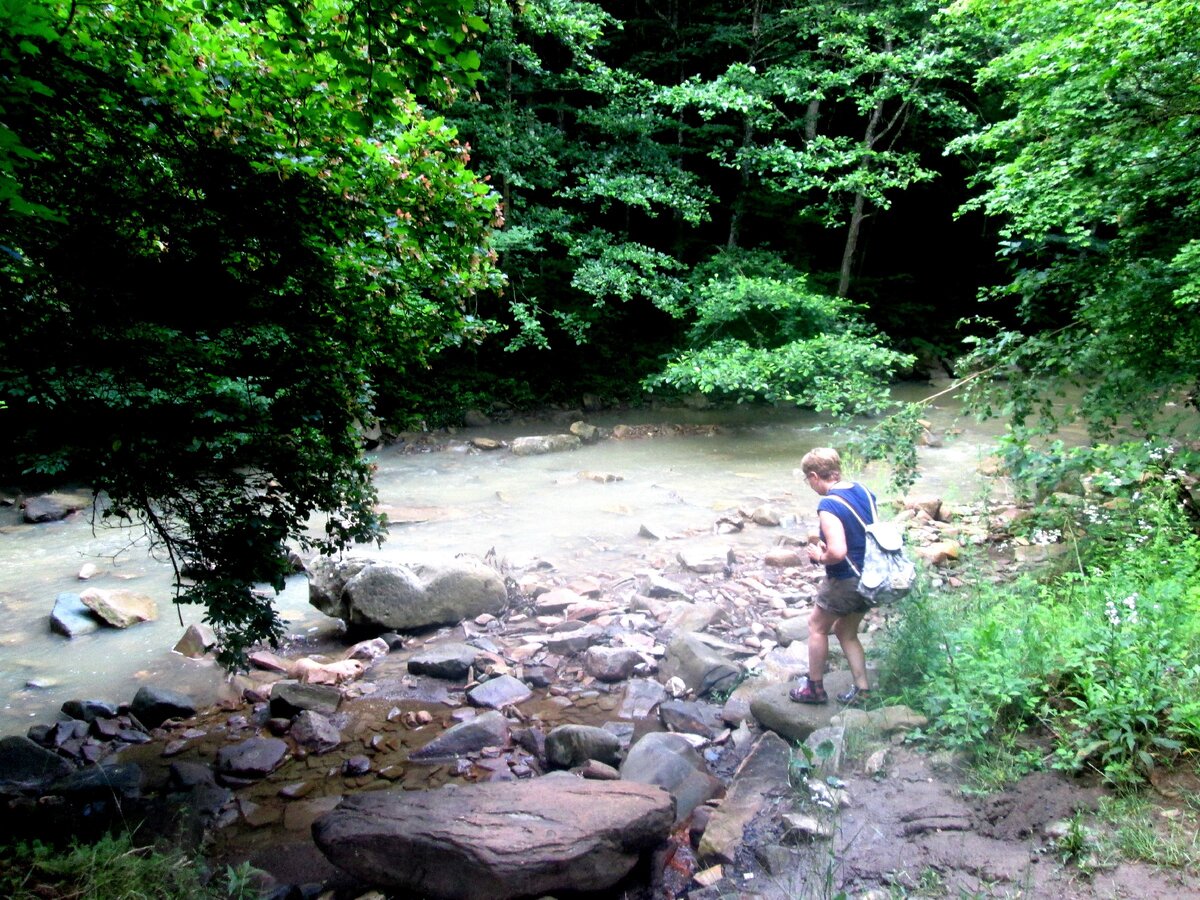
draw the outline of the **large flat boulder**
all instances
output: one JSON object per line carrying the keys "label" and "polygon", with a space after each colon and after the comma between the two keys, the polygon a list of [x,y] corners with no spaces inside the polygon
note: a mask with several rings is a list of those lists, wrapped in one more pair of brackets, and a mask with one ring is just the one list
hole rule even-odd
{"label": "large flat boulder", "polygon": [[653,849],[666,838],[675,816],[670,794],[652,785],[553,776],[519,782],[483,783],[425,791],[375,791],[348,797],[333,811],[318,818],[313,825],[314,841],[332,863],[369,885],[408,896],[494,900],[570,891],[599,891],[614,885],[634,867],[643,852]]}

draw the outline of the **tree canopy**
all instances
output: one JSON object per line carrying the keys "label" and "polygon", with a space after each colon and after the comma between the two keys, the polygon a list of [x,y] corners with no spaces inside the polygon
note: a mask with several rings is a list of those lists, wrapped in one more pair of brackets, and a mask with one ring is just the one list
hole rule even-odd
{"label": "tree canopy", "polygon": [[[1157,413],[1200,393],[1200,261],[1197,55],[1200,13],[1184,0],[957,2],[944,11],[926,0],[716,3],[703,0],[533,0],[502,4],[431,0],[396,7],[357,0],[143,0],[117,4],[0,0],[0,304],[7,343],[0,370],[5,478],[83,481],[108,497],[107,515],[139,520],[184,574],[183,600],[204,602],[234,661],[249,642],[277,637],[280,624],[254,586],[283,584],[290,545],[329,552],[382,535],[362,439],[373,420],[453,422],[467,406],[576,399],[583,391],[629,395],[700,392],[728,401],[797,403],[842,419],[887,409],[889,381],[932,357],[959,355],[978,410],[1012,416],[1014,450],[1078,413],[1099,437],[1132,423],[1151,453],[1168,426]],[[908,459],[919,410],[886,420],[865,451]],[[1055,392],[1074,385],[1079,401],[1064,408]],[[991,304],[960,328],[979,294]]]}
{"label": "tree canopy", "polygon": [[462,2],[430,2],[406,14],[350,0],[322,0],[306,5],[158,0],[129,4],[4,3],[0,109],[3,113],[3,311],[8,349],[0,363],[6,457],[29,475],[77,479],[107,494],[106,515],[143,520],[155,544],[190,578],[181,599],[205,604],[233,662],[247,643],[279,636],[274,609],[252,593],[261,582],[279,588],[288,570],[288,543],[329,551],[382,534],[367,462],[361,456],[362,424],[373,421],[372,392],[380,370],[419,366],[440,346],[471,336],[471,295],[499,280],[485,239],[497,201],[467,166],[468,153],[433,106],[474,85],[478,58],[470,43],[483,25]]}

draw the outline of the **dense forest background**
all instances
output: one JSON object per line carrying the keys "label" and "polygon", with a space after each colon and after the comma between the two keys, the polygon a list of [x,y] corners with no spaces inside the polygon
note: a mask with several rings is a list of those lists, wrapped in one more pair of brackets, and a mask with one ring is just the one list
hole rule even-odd
{"label": "dense forest background", "polygon": [[[328,552],[381,535],[361,433],[379,416],[392,428],[456,423],[465,410],[578,403],[586,392],[617,402],[700,392],[727,401],[798,403],[838,417],[887,411],[889,381],[942,364],[965,381],[978,411],[1010,417],[1012,465],[1054,484],[1081,456],[1021,463],[1036,434],[1080,415],[1099,440],[1126,426],[1146,458],[1170,432],[1158,413],[1195,404],[1200,372],[1200,13],[1192,2],[957,2],[946,8],[921,0],[714,3],[430,0],[401,6],[352,0],[165,0],[104,3],[0,1],[0,263],[5,350],[0,360],[3,479],[19,484],[79,480],[108,496],[107,515],[138,520],[191,580],[185,590],[228,635],[231,661],[248,641],[278,636],[280,624],[252,587],[283,582],[289,542]],[[1068,409],[1046,403],[1066,383],[1081,392]]]}

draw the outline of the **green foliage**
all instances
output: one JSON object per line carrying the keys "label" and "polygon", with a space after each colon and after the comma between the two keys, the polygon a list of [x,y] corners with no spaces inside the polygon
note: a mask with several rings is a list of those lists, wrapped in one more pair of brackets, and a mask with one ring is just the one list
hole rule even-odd
{"label": "green foliage", "polygon": [[[1187,400],[1200,380],[1200,317],[1195,315],[1200,207],[1200,158],[1189,150],[1200,138],[1200,86],[1192,76],[1200,61],[1200,10],[1191,2],[1104,3],[1097,0],[1075,0],[1067,4],[959,2],[953,12],[961,23],[995,33],[999,47],[993,61],[981,72],[981,88],[996,92],[1004,113],[983,129],[956,142],[955,147],[984,161],[977,181],[984,191],[967,206],[992,214],[1001,225],[1002,256],[1012,267],[1012,280],[995,295],[1014,304],[1023,327],[988,327],[966,366],[996,375],[973,385],[972,397],[982,412],[1012,415],[1015,426],[1047,430],[1079,418],[1094,436],[1108,438],[1116,426],[1130,423],[1144,435],[1163,432],[1154,417],[1167,403]],[[1064,385],[1080,391],[1075,404],[1051,403]]]}
{"label": "green foliage", "polygon": [[[792,402],[841,416],[878,411],[887,403],[886,383],[897,368],[908,364],[909,359],[887,347],[858,317],[858,310],[847,301],[811,290],[805,277],[768,256],[731,253],[716,257],[690,288],[687,311],[694,318],[687,336],[692,347],[647,381],[648,388],[668,386],[676,390],[714,393],[741,401]],[[726,275],[708,275],[708,271],[725,269]]]}
{"label": "green foliage", "polygon": [[1055,738],[1054,764],[1067,769],[1094,768],[1115,784],[1137,783],[1154,766],[1200,748],[1200,725],[1195,698],[1200,688],[1200,543],[1174,503],[1145,496],[1126,516],[1110,520],[1090,537],[1098,552],[1082,556],[1089,568],[1040,583],[1028,577],[999,587],[977,586],[963,593],[926,595],[909,607],[889,643],[890,689],[899,691],[931,715],[928,737],[945,746],[974,752],[1028,727],[1044,726]]}
{"label": "green foliage", "polygon": [[54,898],[104,898],[110,900],[188,900],[192,898],[236,898],[243,900],[257,896],[250,882],[253,871],[245,865],[227,870],[224,884],[202,884],[193,861],[180,852],[135,847],[128,837],[105,836],[94,844],[73,843],[64,851],[36,842],[0,848],[0,891],[12,900],[46,900]]}
{"label": "green foliage", "polygon": [[467,305],[474,293],[499,285],[485,241],[496,200],[466,167],[468,152],[429,106],[475,83],[474,33],[485,26],[458,0],[422,4],[418,19],[399,9],[385,15],[358,0],[320,0],[300,8],[173,1],[153,4],[3,4],[0,101],[10,133],[0,140],[0,191],[7,171],[20,183],[20,195],[0,208],[2,294],[0,305],[12,350],[0,363],[0,394],[6,403],[2,462],[6,478],[72,478],[108,495],[105,515],[144,522],[153,543],[190,577],[179,599],[203,604],[222,637],[222,661],[236,665],[248,643],[278,638],[282,625],[255,586],[279,589],[288,571],[288,544],[329,552],[382,535],[359,431],[373,419],[373,387],[486,329]]}

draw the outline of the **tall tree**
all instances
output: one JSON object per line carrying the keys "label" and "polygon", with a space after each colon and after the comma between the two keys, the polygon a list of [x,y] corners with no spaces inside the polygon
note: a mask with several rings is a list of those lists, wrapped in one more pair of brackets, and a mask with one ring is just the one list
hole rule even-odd
{"label": "tall tree", "polygon": [[[959,142],[958,148],[983,159],[980,196],[972,203],[1003,222],[1001,255],[1010,263],[1012,278],[999,295],[1015,305],[1022,324],[984,337],[972,361],[977,369],[1006,373],[1004,383],[979,381],[975,397],[982,410],[1002,410],[1013,417],[1017,448],[1028,445],[1028,428],[1051,429],[1080,415],[1096,439],[1111,437],[1117,425],[1133,425],[1145,438],[1159,437],[1167,426],[1161,414],[1179,400],[1196,404],[1200,388],[1200,80],[1200,9],[1194,3],[1171,0],[1108,3],[1088,0],[1048,5],[1030,0],[997,7],[981,2],[962,2],[952,10],[963,26],[993,32],[1001,41],[997,56],[981,73],[983,87],[1001,95],[1004,114],[981,131]],[[1078,392],[1078,402],[1065,406],[1049,402],[1068,385]],[[1142,449],[1157,454],[1157,440]]]}
{"label": "tall tree", "polygon": [[417,363],[470,330],[469,295],[498,281],[485,244],[495,198],[466,168],[466,151],[429,107],[473,86],[478,62],[470,37],[486,26],[459,0],[434,0],[401,10],[353,0],[316,0],[305,5],[177,0],[100,5],[48,2],[0,4],[0,200],[0,275],[5,281],[0,307],[9,349],[0,362],[4,469],[11,476],[79,479],[107,496],[105,515],[138,520],[181,575],[182,601],[203,603],[223,638],[223,660],[236,664],[248,642],[278,638],[282,625],[256,585],[283,586],[290,542],[328,552],[382,534],[359,424],[372,418],[372,389],[382,370]]}

